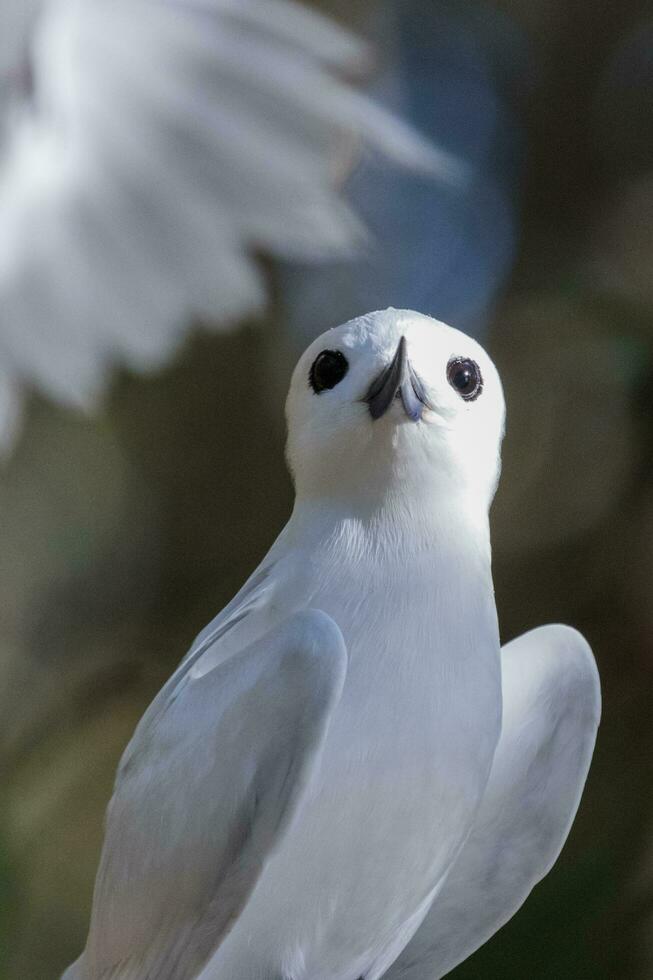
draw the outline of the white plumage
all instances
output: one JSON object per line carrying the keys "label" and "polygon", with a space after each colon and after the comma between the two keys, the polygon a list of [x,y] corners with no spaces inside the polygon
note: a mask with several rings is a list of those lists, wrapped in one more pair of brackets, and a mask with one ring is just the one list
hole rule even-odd
{"label": "white plumage", "polygon": [[363,231],[335,187],[339,140],[357,138],[407,164],[434,167],[440,158],[421,138],[354,89],[341,73],[361,65],[364,48],[342,28],[288,0],[0,0],[0,431],[8,435],[17,416],[21,383],[32,382],[63,402],[87,406],[95,400],[113,363],[122,360],[138,371],[154,367],[170,355],[194,315],[218,326],[259,310],[266,299],[263,281],[253,256],[256,249],[283,256],[322,257],[341,253],[361,242]]}
{"label": "white plumage", "polygon": [[426,980],[442,976],[505,922],[552,864],[568,833],[587,773],[600,712],[596,667],[586,642],[568,627],[544,626],[500,650],[491,576],[488,510],[498,478],[504,407],[499,377],[486,352],[466,335],[413,312],[389,310],[355,320],[318,338],[299,361],[288,398],[288,455],[298,495],[290,522],[242,591],[203,632],[145,714],[123,758],[109,812],[86,952],[66,974],[66,980],[380,980]]}

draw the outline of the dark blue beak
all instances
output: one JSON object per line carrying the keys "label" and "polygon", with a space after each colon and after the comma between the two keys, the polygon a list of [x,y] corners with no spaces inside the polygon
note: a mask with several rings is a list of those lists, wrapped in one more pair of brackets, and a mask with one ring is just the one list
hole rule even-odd
{"label": "dark blue beak", "polygon": [[381,418],[388,410],[395,399],[400,399],[407,416],[414,422],[420,421],[424,408],[433,408],[428,398],[423,383],[412,367],[406,353],[407,347],[405,337],[402,335],[392,361],[372,383],[364,399],[374,420]]}

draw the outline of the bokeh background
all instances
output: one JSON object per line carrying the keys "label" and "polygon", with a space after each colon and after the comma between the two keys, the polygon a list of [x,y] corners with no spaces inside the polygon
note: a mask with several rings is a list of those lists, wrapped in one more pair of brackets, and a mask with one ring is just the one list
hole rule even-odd
{"label": "bokeh background", "polygon": [[[143,709],[200,629],[233,594],[276,536],[290,512],[293,491],[283,463],[283,399],[295,358],[316,333],[353,315],[389,305],[419,309],[470,331],[486,345],[503,375],[508,411],[503,476],[492,514],[496,592],[503,639],[548,620],[571,623],[587,635],[598,658],[604,693],[604,719],[585,797],[561,860],[511,923],[452,975],[462,980],[644,980],[653,976],[653,716],[651,691],[653,630],[653,9],[640,0],[600,4],[587,0],[364,0],[323,0],[319,10],[368,38],[375,54],[357,83],[465,165],[465,179],[453,180],[385,162],[383,157],[352,152],[343,191],[372,234],[363,255],[309,262],[298,249],[291,260],[259,259],[269,298],[264,313],[215,332],[206,313],[162,369],[146,375],[117,370],[101,407],[89,416],[60,406],[30,389],[22,427],[0,473],[0,977],[15,980],[53,979],[83,946],[106,805],[117,761]],[[0,282],[0,352],[4,300]]]}

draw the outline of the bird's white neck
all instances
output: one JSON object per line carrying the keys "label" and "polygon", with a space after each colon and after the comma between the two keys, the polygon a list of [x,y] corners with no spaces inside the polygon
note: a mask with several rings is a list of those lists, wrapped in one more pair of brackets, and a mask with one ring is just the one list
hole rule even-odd
{"label": "bird's white neck", "polygon": [[346,553],[408,560],[426,552],[434,552],[441,561],[444,554],[457,555],[461,558],[472,557],[476,566],[489,573],[491,559],[488,515],[486,510],[461,497],[431,499],[425,494],[415,497],[389,492],[384,497],[371,500],[369,496],[348,494],[340,497],[332,493],[325,495],[298,496],[287,530],[291,537],[309,547],[341,546],[344,537],[348,542]]}

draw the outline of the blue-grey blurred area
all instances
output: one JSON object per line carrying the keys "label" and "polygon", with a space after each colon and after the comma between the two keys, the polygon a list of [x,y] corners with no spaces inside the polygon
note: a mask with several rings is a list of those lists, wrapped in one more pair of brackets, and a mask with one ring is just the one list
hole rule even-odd
{"label": "blue-grey blurred area", "polygon": [[533,87],[533,66],[526,37],[512,19],[487,6],[454,2],[426,3],[416,0],[393,3],[386,0],[370,12],[367,31],[384,57],[373,90],[377,96],[452,155],[451,179],[437,180],[364,156],[347,182],[346,193],[372,234],[365,256],[318,265],[293,265],[283,273],[284,315],[290,327],[304,343],[336,322],[343,322],[366,311],[390,306],[419,310],[483,336],[496,298],[511,271],[517,243],[520,177],[524,152],[523,107]]}
{"label": "blue-grey blurred area", "polygon": [[[502,372],[508,410],[502,480],[492,513],[494,572],[502,636],[506,640],[542,622],[566,621],[585,633],[596,652],[603,684],[604,717],[588,785],[572,834],[557,865],[510,924],[451,976],[464,980],[647,980],[653,976],[653,105],[653,11],[641,0],[599,5],[589,0],[360,0],[319,0],[318,8],[371,39],[376,55],[361,82],[464,165],[448,182],[400,169],[348,144],[337,179],[370,231],[366,254],[343,261],[276,263],[264,248],[257,271],[270,299],[265,314],[216,333],[204,318],[163,368],[149,374],[117,373],[103,408],[88,417],[31,395],[22,434],[0,475],[0,979],[53,979],[82,949],[107,804],[117,761],[144,708],[204,624],[228,601],[280,531],[293,500],[284,462],[283,398],[296,353],[322,329],[369,309],[409,306],[442,318],[481,337]],[[98,327],[108,310],[97,300],[83,314]]]}

